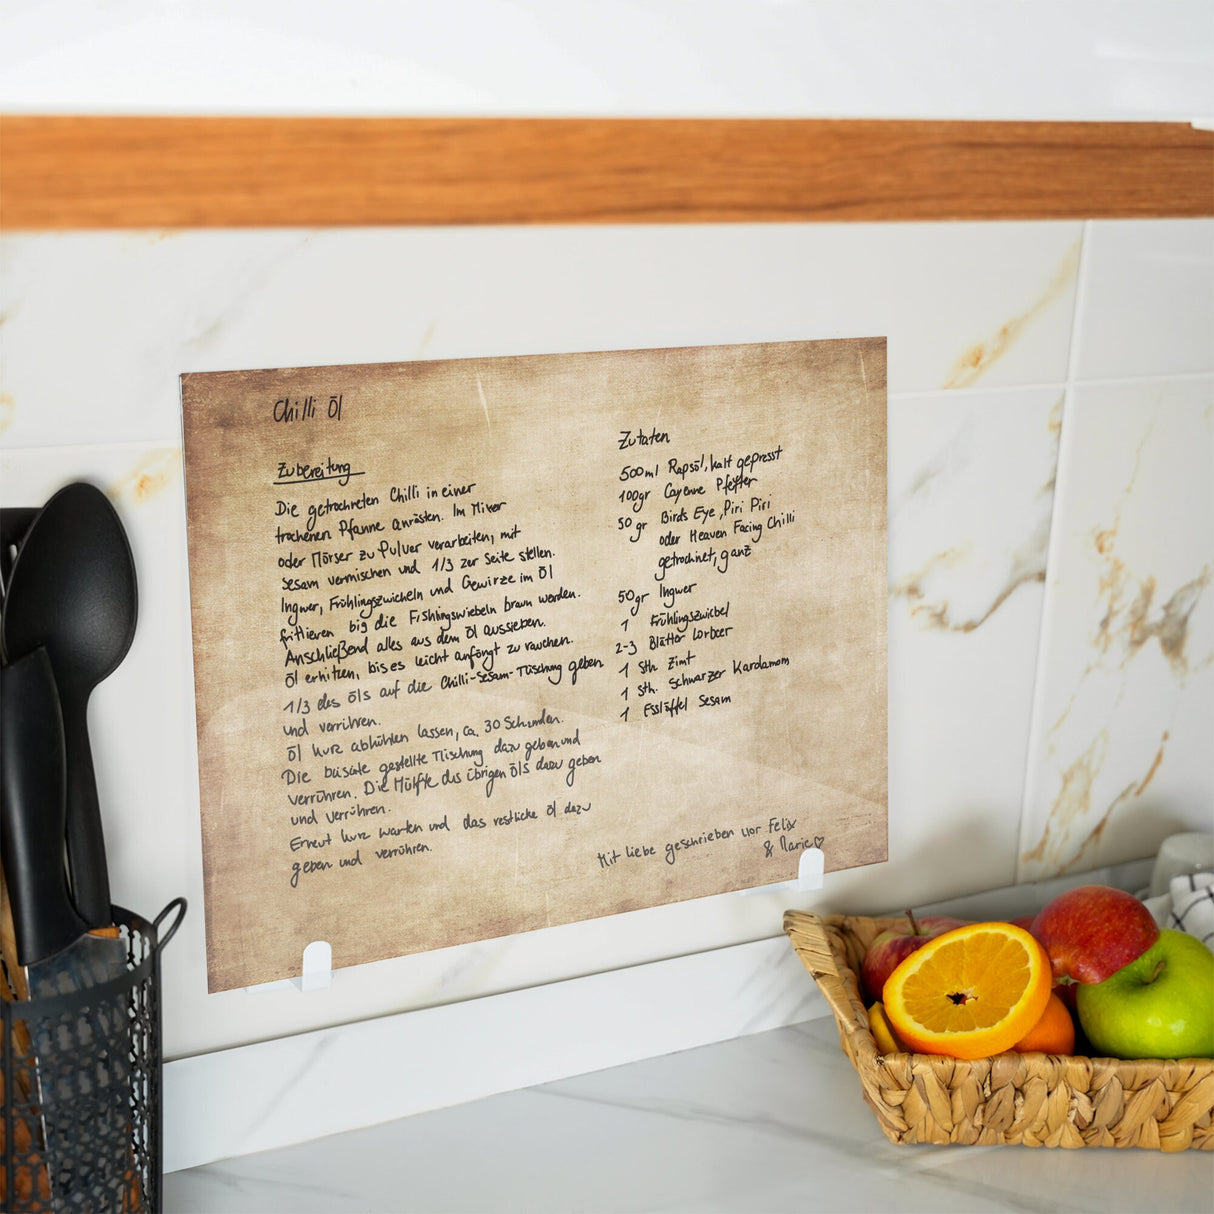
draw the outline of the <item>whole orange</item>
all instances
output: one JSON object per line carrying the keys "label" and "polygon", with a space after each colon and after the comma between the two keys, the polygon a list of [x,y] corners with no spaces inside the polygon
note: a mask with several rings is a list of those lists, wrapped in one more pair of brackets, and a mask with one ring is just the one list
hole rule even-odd
{"label": "whole orange", "polygon": [[1076,1033],[1071,1013],[1057,992],[1053,991],[1040,1018],[1032,1029],[1012,1047],[1017,1052],[1040,1052],[1057,1055],[1068,1055],[1074,1052]]}

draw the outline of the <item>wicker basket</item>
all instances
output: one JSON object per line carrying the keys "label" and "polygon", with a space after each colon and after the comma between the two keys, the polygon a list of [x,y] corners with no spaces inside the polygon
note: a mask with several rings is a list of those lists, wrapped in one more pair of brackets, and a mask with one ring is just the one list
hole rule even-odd
{"label": "wicker basket", "polygon": [[818,915],[790,910],[784,915],[784,930],[832,1009],[839,1029],[842,1047],[859,1074],[864,1098],[876,1114],[883,1133],[894,1143],[965,1144],[1012,1144],[1055,1147],[1140,1147],[1171,1151],[1214,1148],[1214,1060],[1118,1060],[1094,1057],[1007,1053],[976,1061],[909,1053],[879,1054],[869,1028],[857,978],[864,954],[876,934],[902,920]]}

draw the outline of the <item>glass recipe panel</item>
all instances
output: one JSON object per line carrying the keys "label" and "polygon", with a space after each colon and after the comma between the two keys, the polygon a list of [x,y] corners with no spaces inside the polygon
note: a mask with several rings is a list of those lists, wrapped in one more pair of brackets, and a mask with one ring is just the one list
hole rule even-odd
{"label": "glass recipe panel", "polygon": [[885,339],[860,339],[190,374],[181,376],[210,989],[216,991],[297,975],[307,943],[327,939],[337,967],[791,879],[805,847],[821,846],[830,871],[884,860],[887,848]]}

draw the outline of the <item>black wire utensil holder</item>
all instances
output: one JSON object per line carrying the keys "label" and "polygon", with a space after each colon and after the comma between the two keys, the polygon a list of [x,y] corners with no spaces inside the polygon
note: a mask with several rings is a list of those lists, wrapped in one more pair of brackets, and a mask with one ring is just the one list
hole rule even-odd
{"label": "black wire utensil holder", "polygon": [[[162,1206],[162,1068],[160,954],[185,917],[186,899],[176,898],[152,922],[115,905],[113,921],[126,950],[126,973],[67,993],[23,1000],[0,1001],[3,1111],[0,1128],[3,1144],[3,1170],[0,1174],[0,1209],[16,1214],[152,1214]],[[161,925],[175,912],[164,933]]]}

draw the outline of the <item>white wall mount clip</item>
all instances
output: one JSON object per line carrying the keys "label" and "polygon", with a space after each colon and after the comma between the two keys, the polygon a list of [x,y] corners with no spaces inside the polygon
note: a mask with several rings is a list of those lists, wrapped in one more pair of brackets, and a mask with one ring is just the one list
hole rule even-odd
{"label": "white wall mount clip", "polygon": [[325,941],[313,941],[305,947],[302,956],[301,973],[299,977],[282,979],[243,988],[246,993],[259,993],[293,988],[302,992],[328,988],[332,981],[332,952],[330,944]]}
{"label": "white wall mount clip", "polygon": [[332,951],[329,942],[317,940],[310,943],[303,949],[302,970],[300,978],[292,980],[302,992],[326,988],[332,984]]}

